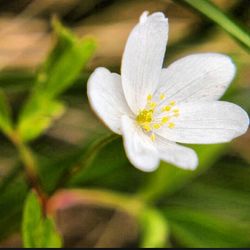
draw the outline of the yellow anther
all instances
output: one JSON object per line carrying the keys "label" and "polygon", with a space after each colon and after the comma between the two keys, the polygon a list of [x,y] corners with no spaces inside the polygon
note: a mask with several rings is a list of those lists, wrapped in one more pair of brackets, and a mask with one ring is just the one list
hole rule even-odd
{"label": "yellow anther", "polygon": [[170,111],[171,110],[171,106],[165,106],[162,111],[164,112],[165,111]]}
{"label": "yellow anther", "polygon": [[140,124],[144,124],[146,122],[151,122],[153,118],[153,110],[141,110],[138,115],[137,114],[136,121]]}
{"label": "yellow anther", "polygon": [[162,93],[160,95],[160,100],[164,100],[165,99],[165,95],[166,94]]}
{"label": "yellow anther", "polygon": [[150,93],[147,97],[147,100],[150,101],[152,100],[152,95]]}
{"label": "yellow anther", "polygon": [[158,129],[161,127],[161,124],[155,124],[154,123],[153,128]]}
{"label": "yellow anther", "polygon": [[[145,108],[140,110],[139,111],[137,116],[136,117],[136,121],[141,128],[147,133],[152,141],[155,141],[156,137],[154,133],[154,129],[159,129],[163,126],[165,125],[169,128],[171,129],[175,127],[175,123],[171,122],[173,117],[177,117],[181,114],[179,114],[179,109],[175,107],[174,109],[174,107],[176,103],[175,101],[171,101],[166,105],[161,108],[159,108],[159,101],[163,100],[166,98],[165,93],[160,93],[159,97],[158,98],[158,102],[157,102],[153,101],[153,97],[150,93],[147,97],[147,103]],[[163,114],[165,113],[164,112],[170,112],[168,113]]]}
{"label": "yellow anther", "polygon": [[153,132],[150,137],[152,141],[155,141],[155,134]]}
{"label": "yellow anther", "polygon": [[151,102],[149,103],[150,107],[154,109],[157,105],[155,102]]}
{"label": "yellow anther", "polygon": [[175,127],[175,124],[172,122],[171,121],[168,125],[168,127],[172,129],[173,128]]}
{"label": "yellow anther", "polygon": [[149,124],[144,124],[143,127],[143,129],[147,130],[145,131],[147,132],[151,131],[151,128]]}
{"label": "yellow anther", "polygon": [[169,117],[163,117],[161,121],[163,124],[167,123],[169,121]]}

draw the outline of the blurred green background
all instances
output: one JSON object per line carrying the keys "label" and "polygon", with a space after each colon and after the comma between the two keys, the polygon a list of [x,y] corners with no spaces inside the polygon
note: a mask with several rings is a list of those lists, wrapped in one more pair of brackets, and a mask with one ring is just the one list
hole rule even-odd
{"label": "blurred green background", "polygon": [[[164,12],[169,17],[170,29],[169,40],[165,60],[165,66],[185,55],[201,52],[217,52],[231,55],[237,66],[237,76],[223,99],[239,104],[250,114],[250,35],[250,4],[249,0],[191,0],[42,0],[0,0],[0,196],[0,247],[61,247],[223,247],[250,247],[250,132],[228,144],[193,146],[199,155],[200,163],[199,168],[193,172],[182,170],[165,163],[154,173],[144,173],[134,168],[126,158],[120,137],[112,135],[103,125],[90,109],[86,95],[86,81],[95,67],[102,66],[119,73],[122,54],[129,33],[144,10]],[[32,186],[40,195],[30,192]]]}

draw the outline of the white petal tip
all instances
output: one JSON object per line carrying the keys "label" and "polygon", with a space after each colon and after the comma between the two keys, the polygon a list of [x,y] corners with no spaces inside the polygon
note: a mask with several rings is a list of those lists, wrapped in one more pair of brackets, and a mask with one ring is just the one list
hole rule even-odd
{"label": "white petal tip", "polygon": [[236,74],[236,69],[237,71],[236,65],[232,59],[232,58],[226,55],[223,54],[221,55],[225,57],[225,62],[227,62],[228,66],[228,70],[230,76],[231,74],[231,81],[233,80]]}
{"label": "white petal tip", "polygon": [[155,12],[150,15],[149,16],[149,11],[144,11],[141,15],[139,20],[140,24],[142,24],[146,22],[148,18],[152,18],[154,20],[158,19],[159,20],[165,21],[168,20],[165,16],[164,13],[160,12]]}
{"label": "white petal tip", "polygon": [[162,160],[171,164],[177,167],[187,170],[195,170],[198,165],[198,157],[196,153],[193,149],[177,144],[173,142],[169,141],[163,137],[157,136],[156,141],[156,146],[158,150],[159,156]]}
{"label": "white petal tip", "polygon": [[178,164],[176,166],[181,168],[185,170],[192,171],[196,170],[197,166],[198,168],[199,160],[197,154],[193,151],[190,150],[189,155],[190,153],[190,157],[188,157],[188,159],[189,161],[182,162],[181,164],[176,163]]}
{"label": "white petal tip", "polygon": [[142,23],[145,23],[149,14],[149,11],[144,11],[141,15],[139,20],[141,24]]}
{"label": "white petal tip", "polygon": [[224,142],[226,143],[232,141],[234,139],[243,135],[247,132],[249,128],[250,120],[248,114],[244,109],[237,105],[230,103],[235,109],[234,113],[235,111],[235,114],[237,110],[238,114],[238,123],[239,123],[237,128],[235,129],[235,133],[231,135],[231,137],[227,139],[229,140],[222,141],[222,143]]}
{"label": "white petal tip", "polygon": [[156,170],[158,168],[159,164],[159,160],[154,159],[156,158],[147,157],[143,158],[145,157],[140,158],[140,156],[136,157],[133,154],[132,156],[128,150],[126,150],[126,146],[125,145],[125,150],[128,158],[132,165],[139,170],[143,171],[144,172],[152,172]]}
{"label": "white petal tip", "polygon": [[110,73],[110,72],[107,68],[103,67],[97,67],[92,74],[93,76],[93,73],[100,73],[98,72],[105,73]]}
{"label": "white petal tip", "polygon": [[250,120],[248,114],[245,110],[240,107],[239,108],[241,109],[242,115],[242,125],[240,130],[239,131],[239,135],[237,136],[240,136],[244,134],[248,131],[250,123]]}
{"label": "white petal tip", "polygon": [[135,163],[131,162],[135,168],[144,172],[148,172],[149,173],[154,171],[158,168],[159,164],[159,163],[152,165],[147,164],[146,162],[142,163],[139,164],[134,162]]}
{"label": "white petal tip", "polygon": [[234,79],[234,78],[236,74],[236,66],[232,58],[225,54],[215,53],[207,53],[213,55],[214,55],[215,59],[216,57],[218,61],[218,66],[219,64],[221,68],[224,65],[227,70],[228,74],[228,78],[230,78],[226,80],[230,82]]}
{"label": "white petal tip", "polygon": [[185,169],[188,170],[189,170],[193,171],[197,169],[199,161],[198,162],[198,157],[197,160],[193,162],[188,165],[187,165]]}

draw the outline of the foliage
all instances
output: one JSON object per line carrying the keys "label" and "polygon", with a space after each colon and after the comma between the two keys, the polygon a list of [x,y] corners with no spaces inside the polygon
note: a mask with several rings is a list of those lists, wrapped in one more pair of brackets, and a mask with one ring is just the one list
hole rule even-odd
{"label": "foliage", "polygon": [[233,37],[239,42],[249,51],[250,49],[250,34],[248,30],[243,26],[236,22],[233,18],[228,15],[224,13],[215,5],[209,0],[202,0],[198,1],[188,0],[182,0],[180,1],[187,4],[202,14],[216,23],[220,26]]}
{"label": "foliage", "polygon": [[149,208],[144,210],[141,216],[142,237],[141,246],[141,247],[145,248],[156,247],[158,248],[165,247],[168,240],[169,230],[167,222],[162,215],[158,210],[150,209]]}
{"label": "foliage", "polygon": [[[145,247],[168,247],[172,246],[191,247],[250,247],[250,229],[249,216],[250,212],[249,193],[250,187],[249,176],[249,163],[237,155],[232,157],[229,145],[191,146],[198,152],[200,164],[196,171],[186,171],[162,162],[160,168],[152,174],[144,173],[132,167],[125,155],[121,138],[110,134],[99,125],[95,133],[88,134],[84,140],[77,144],[68,144],[59,139],[52,138],[46,133],[79,97],[84,99],[82,89],[88,77],[86,66],[94,54],[96,46],[96,41],[89,37],[78,38],[54,18],[53,24],[54,34],[54,45],[43,64],[36,73],[14,72],[0,72],[0,82],[2,89],[0,93],[0,130],[14,146],[4,140],[0,152],[11,155],[15,162],[14,166],[0,180],[0,215],[0,240],[5,238],[22,227],[22,238],[24,247],[61,247],[63,243],[60,235],[57,230],[55,218],[49,212],[49,205],[63,187],[71,194],[77,194],[80,200],[89,201],[101,206],[124,210],[132,215],[137,221],[140,227],[140,246]],[[249,49],[249,34],[240,26],[209,1],[194,1],[185,0],[176,2],[181,4],[184,2],[227,31],[245,47]],[[226,98],[242,105],[249,112],[250,104],[248,100],[248,92],[238,88],[227,93]],[[9,104],[9,97],[16,93],[28,95],[23,104],[13,108],[13,103]],[[89,192],[75,192],[75,189],[84,189],[94,190],[92,195],[85,195]],[[30,191],[31,185],[34,190]]]}
{"label": "foliage", "polygon": [[47,248],[58,248],[62,246],[61,238],[57,232],[55,226],[53,219],[48,217],[43,219],[43,212],[41,206],[37,197],[35,193],[31,192],[28,196],[25,203],[23,216],[22,229],[24,248],[34,248],[38,247]]}
{"label": "foliage", "polygon": [[[30,97],[24,106],[20,113],[17,130],[21,138],[25,141],[34,140],[50,126],[54,120],[62,115],[64,110],[64,105],[58,100],[58,96],[64,91],[72,85],[82,69],[86,64],[92,55],[95,48],[95,44],[93,40],[94,39],[86,38],[79,40],[59,23],[58,21],[54,21],[54,28],[57,35],[57,44],[51,52],[40,71],[39,71]],[[36,123],[36,127],[32,125]]]}

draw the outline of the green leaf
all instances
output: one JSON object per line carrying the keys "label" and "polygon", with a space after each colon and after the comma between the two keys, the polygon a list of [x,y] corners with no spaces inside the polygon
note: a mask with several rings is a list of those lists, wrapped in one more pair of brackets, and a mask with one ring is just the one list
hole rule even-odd
{"label": "green leaf", "polygon": [[20,113],[18,125],[18,131],[22,140],[27,141],[33,140],[43,133],[47,128],[51,126],[52,122],[62,114],[64,109],[62,104],[57,99],[60,94],[72,85],[86,64],[93,55],[95,48],[95,42],[90,38],[79,39],[72,33],[56,21],[54,24],[57,42],[38,74],[33,90],[32,94],[24,106]]}
{"label": "green leaf", "polygon": [[224,13],[215,5],[210,1],[208,0],[183,0],[179,1],[175,1],[178,3],[185,3],[187,4],[217,24],[221,27],[233,37],[249,51],[250,49],[250,34],[248,30],[244,27],[236,22],[233,18],[228,15]]}
{"label": "green leaf", "polygon": [[73,84],[76,79],[79,75],[81,71],[86,65],[90,59],[92,57],[96,47],[95,41],[91,38],[87,37],[79,39],[72,33],[58,22],[54,22],[54,27],[57,37],[57,43],[47,59],[39,73],[37,81],[34,90],[36,95],[44,95],[48,98],[54,98],[60,94]]}
{"label": "green leaf", "polygon": [[4,92],[0,91],[0,128],[5,134],[9,135],[12,131],[12,123],[10,113],[10,108],[5,97]]}
{"label": "green leaf", "polygon": [[[34,84],[37,80],[37,75],[35,72],[25,71],[6,71],[8,70],[0,72],[0,85],[6,94],[25,94],[30,91],[30,89],[34,88]],[[72,85],[71,89],[70,87],[70,92],[77,93],[79,94],[79,91],[83,92],[83,86],[85,87],[87,81],[89,77],[91,72],[82,71],[78,76]],[[50,57],[52,56],[51,54]]]}
{"label": "green leaf", "polygon": [[31,192],[28,196],[25,204],[23,216],[22,233],[23,231],[23,242],[25,247],[35,247],[38,239],[37,229],[40,224],[42,216],[40,205],[38,200],[34,192]]}
{"label": "green leaf", "polygon": [[227,148],[225,144],[217,144],[213,145],[201,145],[193,146],[198,155],[199,161],[199,166],[195,171],[185,170],[182,169],[164,162],[162,162],[158,170],[154,172],[150,177],[149,175],[149,180],[147,184],[143,187],[139,194],[144,200],[151,201],[155,201],[160,199],[164,196],[169,195],[179,189],[188,182],[195,177],[213,165],[216,161]]}
{"label": "green leaf", "polygon": [[41,207],[38,199],[35,193],[31,192],[27,197],[24,209],[23,215],[23,219],[22,230],[24,247],[29,248],[46,248],[50,247],[57,248],[61,247],[62,243],[60,236],[56,230],[56,228],[52,218],[43,218]]}
{"label": "green leaf", "polygon": [[39,231],[39,237],[40,237],[37,243],[36,242],[37,246],[45,248],[45,247],[48,248],[49,247],[58,248],[62,246],[62,241],[61,237],[57,231],[56,232],[56,227],[53,219],[49,217],[48,217],[40,224]]}
{"label": "green leaf", "polygon": [[22,209],[24,201],[26,196],[27,190],[28,189],[24,179],[23,176],[18,176],[18,177],[12,180],[8,184],[6,183],[3,187],[1,184],[0,201],[0,214],[5,216],[0,216],[0,239],[6,238],[9,234],[13,233],[19,229],[20,228],[22,213]]}
{"label": "green leaf", "polygon": [[198,210],[192,210],[187,207],[179,208],[181,207],[174,207],[165,209],[166,217],[169,221],[171,230],[174,237],[182,246],[196,248],[213,248],[236,247],[247,247],[249,243],[249,237],[250,229],[240,225],[228,219],[221,218],[220,216],[210,213]]}
{"label": "green leaf", "polygon": [[157,248],[166,247],[166,246],[168,239],[168,235],[169,233],[167,220],[164,217],[158,210],[151,208],[146,208],[142,213],[140,216],[141,235],[141,241],[140,246],[143,248]]}
{"label": "green leaf", "polygon": [[0,72],[0,84],[1,88],[6,92],[4,93],[13,93],[24,92],[28,90],[34,82],[35,78],[35,74],[33,72],[25,71],[17,71],[16,69],[14,70],[4,70]]}
{"label": "green leaf", "polygon": [[23,141],[29,141],[36,138],[48,128],[54,120],[58,118],[63,114],[64,110],[64,105],[58,101],[50,100],[39,98],[31,100],[29,104],[30,105],[26,105],[24,110],[22,111],[21,118],[18,125],[18,132]]}
{"label": "green leaf", "polygon": [[249,177],[250,172],[249,165],[240,161],[225,158],[216,164],[216,166],[182,189],[168,198],[162,205],[164,208],[164,213],[169,223],[172,235],[177,243],[185,247],[214,247],[218,248],[223,247],[248,247],[250,243],[249,233],[250,235],[250,209],[249,192],[250,188]]}

